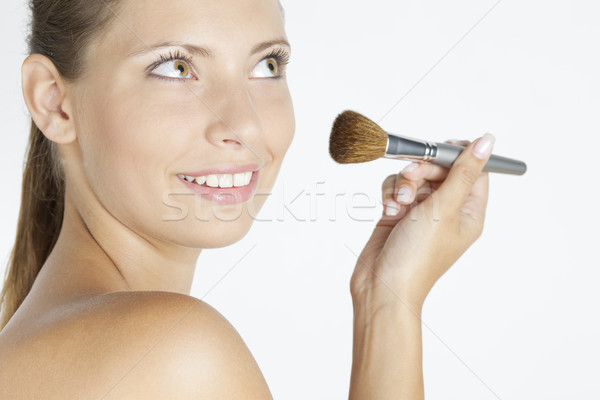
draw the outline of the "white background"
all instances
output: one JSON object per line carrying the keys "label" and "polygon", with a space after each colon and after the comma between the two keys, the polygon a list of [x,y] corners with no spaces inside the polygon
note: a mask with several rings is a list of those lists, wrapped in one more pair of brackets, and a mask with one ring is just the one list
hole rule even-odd
{"label": "white background", "polygon": [[[336,165],[328,156],[328,135],[333,118],[344,109],[354,109],[377,121],[399,102],[380,123],[388,131],[439,141],[449,138],[473,139],[489,131],[497,137],[496,153],[528,161],[529,170],[524,177],[493,175],[485,234],[435,286],[424,307],[423,318],[425,387],[427,399],[599,399],[600,348],[598,247],[598,155],[600,127],[600,4],[596,1],[516,0],[463,0],[281,1],[286,10],[288,35],[294,49],[288,77],[296,108],[297,132],[272,195],[250,233],[240,242],[227,248],[205,251],[200,258],[192,292],[221,311],[241,333],[261,367],[274,396],[281,399],[341,399],[347,397],[351,363],[352,313],[348,284],[356,258],[381,212],[380,185],[384,177],[401,169],[405,163],[391,160],[348,166]],[[26,11],[24,1],[4,0],[0,3],[2,63],[0,179],[2,183],[0,244],[1,274],[12,244],[19,205],[20,175],[29,123],[20,88],[20,65],[25,56]],[[352,198],[357,191],[367,195]]]}

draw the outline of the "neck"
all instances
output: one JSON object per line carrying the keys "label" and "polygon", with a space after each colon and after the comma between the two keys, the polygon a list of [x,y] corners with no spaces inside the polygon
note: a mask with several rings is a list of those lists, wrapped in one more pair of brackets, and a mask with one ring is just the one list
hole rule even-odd
{"label": "neck", "polygon": [[200,253],[200,249],[193,249],[162,242],[156,239],[144,237],[118,221],[102,207],[92,207],[81,210],[76,208],[68,193],[66,193],[64,218],[60,235],[54,248],[44,267],[47,270],[55,270],[47,275],[50,280],[57,270],[64,272],[54,276],[68,277],[72,288],[92,288],[97,291],[166,291],[186,294],[190,292],[197,259]]}

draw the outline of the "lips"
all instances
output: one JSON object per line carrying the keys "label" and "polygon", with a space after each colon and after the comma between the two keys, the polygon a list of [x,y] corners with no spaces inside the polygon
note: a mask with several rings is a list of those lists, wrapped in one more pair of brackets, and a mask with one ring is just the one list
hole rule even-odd
{"label": "lips", "polygon": [[178,174],[177,177],[183,184],[197,195],[208,201],[224,205],[242,203],[248,201],[254,194],[256,190],[259,172],[260,167],[256,164],[250,164],[241,166],[223,166],[191,173]]}

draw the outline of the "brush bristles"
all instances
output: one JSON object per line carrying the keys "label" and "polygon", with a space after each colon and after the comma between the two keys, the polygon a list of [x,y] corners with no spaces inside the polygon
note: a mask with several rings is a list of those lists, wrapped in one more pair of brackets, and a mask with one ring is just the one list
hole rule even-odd
{"label": "brush bristles", "polygon": [[384,156],[387,148],[388,135],[379,125],[360,114],[350,110],[346,110],[337,116],[332,128],[329,145],[329,151],[332,158],[339,163],[359,163],[371,161],[380,158]]}

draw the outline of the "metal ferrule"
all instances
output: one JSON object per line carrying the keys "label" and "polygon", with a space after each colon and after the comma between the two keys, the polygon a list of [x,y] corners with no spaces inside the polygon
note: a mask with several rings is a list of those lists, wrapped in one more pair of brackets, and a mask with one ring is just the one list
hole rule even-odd
{"label": "metal ferrule", "polygon": [[431,161],[435,160],[438,151],[436,144],[428,141],[393,135],[388,133],[388,139],[385,158],[400,159],[418,161]]}

